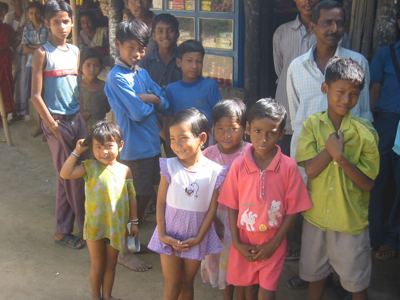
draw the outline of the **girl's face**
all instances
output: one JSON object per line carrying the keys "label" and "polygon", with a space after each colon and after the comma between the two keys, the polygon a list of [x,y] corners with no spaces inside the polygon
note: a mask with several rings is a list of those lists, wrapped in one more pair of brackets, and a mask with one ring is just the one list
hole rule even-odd
{"label": "girl's face", "polygon": [[99,74],[101,70],[101,65],[98,59],[94,57],[93,58],[89,58],[84,61],[82,65],[82,74],[85,79],[96,79]]}
{"label": "girl's face", "polygon": [[49,20],[46,22],[51,32],[53,38],[57,39],[58,40],[63,40],[65,41],[70,33],[72,28],[72,20],[68,13],[64,11],[59,11]]}
{"label": "girl's face", "polygon": [[37,8],[35,7],[30,7],[28,11],[28,17],[31,22],[35,24],[40,24],[41,22],[41,17],[39,12]]}
{"label": "girl's face", "polygon": [[90,17],[83,15],[82,17],[81,15],[80,21],[81,29],[85,32],[89,32],[93,29],[93,25],[91,21]]}
{"label": "girl's face", "polygon": [[110,165],[114,164],[117,160],[118,155],[123,146],[123,141],[121,141],[119,145],[113,138],[110,139],[103,144],[97,140],[93,138],[92,145],[92,151],[95,158],[97,160],[101,163],[105,165]]}
{"label": "girl's face", "polygon": [[196,158],[201,152],[201,147],[205,142],[207,138],[207,134],[204,132],[197,137],[192,133],[191,128],[191,124],[188,122],[181,122],[183,123],[176,124],[170,127],[170,140],[171,148],[180,160],[192,164],[195,162]]}
{"label": "girl's face", "polygon": [[240,148],[243,137],[243,127],[239,124],[237,119],[233,117],[222,117],[216,122],[213,128],[214,137],[216,141],[221,152],[228,154],[233,153]]}
{"label": "girl's face", "polygon": [[133,16],[140,19],[141,17],[146,15],[150,9],[152,4],[152,1],[150,0],[127,0],[127,6]]}

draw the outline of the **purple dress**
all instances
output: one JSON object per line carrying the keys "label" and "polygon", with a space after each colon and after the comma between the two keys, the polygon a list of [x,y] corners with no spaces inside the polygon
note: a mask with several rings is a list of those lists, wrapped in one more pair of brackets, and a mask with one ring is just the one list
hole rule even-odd
{"label": "purple dress", "polygon": [[[202,158],[195,170],[187,170],[181,163],[177,157],[165,159],[161,157],[160,162],[160,166],[161,174],[166,178],[169,183],[166,199],[165,218],[166,234],[174,238],[182,241],[196,236],[208,210],[214,190],[218,188],[223,181],[223,176],[220,175],[223,168],[219,165],[204,157]],[[187,251],[181,252],[175,250],[170,246],[160,241],[157,228],[155,230],[147,248],[161,254],[174,255],[182,258],[196,260],[201,260],[207,255],[221,252],[223,248],[220,240],[217,235],[213,223],[201,243],[192,247]]]}

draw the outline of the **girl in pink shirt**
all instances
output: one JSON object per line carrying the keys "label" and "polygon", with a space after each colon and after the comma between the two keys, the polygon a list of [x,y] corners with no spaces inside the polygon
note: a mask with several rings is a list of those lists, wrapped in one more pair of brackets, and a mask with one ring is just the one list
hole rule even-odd
{"label": "girl in pink shirt", "polygon": [[[220,192],[218,201],[228,207],[228,215],[232,239],[229,256],[227,275],[227,283],[240,287],[238,292],[245,292],[247,299],[271,300],[275,298],[275,293],[284,262],[286,250],[286,235],[295,218],[296,214],[311,207],[311,202],[295,161],[284,155],[276,144],[283,135],[286,117],[286,112],[283,106],[271,99],[261,99],[255,103],[248,113],[246,130],[252,144],[244,153],[233,162]],[[260,286],[259,290],[254,289],[255,284]]]}
{"label": "girl in pink shirt", "polygon": [[[228,169],[236,157],[241,156],[250,144],[243,141],[245,122],[246,105],[240,100],[222,100],[215,105],[212,112],[213,128],[213,135],[217,144],[210,146],[203,151],[203,155]],[[229,249],[231,241],[231,236],[228,223],[228,208],[220,203],[217,209],[215,223],[217,231],[224,245],[224,249],[222,253],[208,255],[202,262],[201,267],[201,273],[203,281],[224,290],[224,299],[233,299],[234,286],[226,284],[226,273]]]}

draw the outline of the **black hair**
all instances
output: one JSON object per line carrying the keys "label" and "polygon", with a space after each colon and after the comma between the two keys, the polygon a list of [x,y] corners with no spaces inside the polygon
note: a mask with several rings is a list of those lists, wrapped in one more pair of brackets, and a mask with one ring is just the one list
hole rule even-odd
{"label": "black hair", "polygon": [[190,109],[185,109],[176,113],[172,119],[169,124],[169,128],[175,125],[179,124],[183,122],[188,122],[191,126],[191,131],[195,137],[199,136],[202,132],[208,132],[208,121],[205,115],[195,108],[188,108]]}
{"label": "black hair", "polygon": [[59,12],[67,12],[68,16],[72,19],[73,15],[72,9],[70,5],[66,2],[62,0],[49,0],[45,5],[45,19],[49,21],[49,20],[53,17]]}
{"label": "black hair", "polygon": [[99,62],[101,67],[103,66],[102,56],[101,55],[98,50],[97,50],[94,48],[84,48],[80,53],[80,70],[81,70],[84,63],[87,59],[94,58],[98,59]]}
{"label": "black hair", "polygon": [[333,0],[325,0],[321,1],[313,7],[312,12],[312,22],[316,25],[320,17],[321,10],[330,10],[336,8],[340,8],[343,12],[344,17],[345,17],[344,8],[341,2],[340,2]]}
{"label": "black hair", "polygon": [[27,10],[28,10],[32,8],[36,8],[40,15],[43,15],[44,11],[44,6],[39,2],[29,2],[28,7],[27,5]]}
{"label": "black hair", "polygon": [[4,11],[2,12],[7,13],[9,9],[9,7],[7,3],[1,2],[0,3],[0,11]]}
{"label": "black hair", "polygon": [[84,11],[79,13],[79,27],[80,25],[81,17],[85,16],[88,17],[92,24],[93,28],[96,28],[97,26],[96,18],[95,18],[94,14],[89,11]]}
{"label": "black hair", "polygon": [[139,43],[141,46],[146,47],[148,43],[150,36],[150,31],[148,27],[144,22],[137,20],[133,20],[131,21],[124,21],[119,23],[117,27],[116,34],[116,38],[120,43],[124,43],[126,41],[133,40]]}
{"label": "black hair", "polygon": [[163,23],[170,25],[174,32],[176,32],[179,36],[179,22],[176,17],[170,14],[165,13],[161,13],[163,14],[156,15],[154,19],[152,25],[152,27],[153,33],[155,29],[157,24],[162,22]]}
{"label": "black hair", "polygon": [[344,58],[334,57],[329,60],[325,70],[325,81],[329,86],[329,84],[338,80],[348,80],[359,86],[360,90],[364,87],[365,79],[365,73],[359,63],[354,60],[350,58]]}
{"label": "black hair", "polygon": [[194,40],[186,40],[178,46],[177,51],[177,57],[181,59],[182,58],[184,54],[191,52],[198,52],[202,54],[203,57],[205,55],[205,51],[203,46],[202,46],[201,42]]}
{"label": "black hair", "polygon": [[279,129],[283,130],[286,124],[287,114],[286,109],[280,104],[272,98],[262,98],[253,105],[248,112],[247,117],[247,121],[249,125],[254,119],[269,118],[276,122],[280,122]]}
{"label": "black hair", "polygon": [[212,113],[212,117],[213,127],[222,117],[230,117],[235,118],[237,123],[244,127],[245,127],[246,123],[246,106],[242,100],[238,99],[225,99],[216,103],[213,109]]}
{"label": "black hair", "polygon": [[93,125],[91,132],[89,136],[86,140],[87,140],[89,145],[91,146],[93,145],[93,141],[94,139],[102,144],[104,144],[109,141],[114,140],[119,146],[122,140],[122,136],[121,131],[118,125],[112,122],[104,120],[102,120]]}

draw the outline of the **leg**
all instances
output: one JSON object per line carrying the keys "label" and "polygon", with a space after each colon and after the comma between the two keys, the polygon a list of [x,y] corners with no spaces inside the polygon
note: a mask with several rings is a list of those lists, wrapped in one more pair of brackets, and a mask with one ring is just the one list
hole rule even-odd
{"label": "leg", "polygon": [[115,249],[108,244],[106,246],[106,261],[104,274],[102,282],[103,300],[108,300],[115,299],[111,296],[112,294],[112,290],[114,282],[116,266],[118,257],[118,250]]}
{"label": "leg", "polygon": [[275,291],[271,291],[264,289],[261,286],[258,291],[258,300],[275,300]]}
{"label": "leg", "polygon": [[364,290],[356,293],[352,293],[352,300],[366,300],[368,299],[367,290],[367,289]]}
{"label": "leg", "polygon": [[179,296],[179,300],[192,300],[194,297],[194,288],[193,286],[195,277],[199,269],[201,262],[196,260],[194,260],[184,259],[183,266],[183,275],[180,295]]}
{"label": "leg", "polygon": [[233,300],[233,298],[235,287],[232,285],[227,285],[224,290],[224,291],[223,295],[224,293],[223,299],[226,300]]}
{"label": "leg", "polygon": [[172,255],[168,255],[160,254],[161,265],[164,281],[163,296],[163,300],[177,300],[180,293],[182,281],[183,271],[183,259],[177,257]]}
{"label": "leg", "polygon": [[258,285],[254,285],[252,286],[248,286],[244,287],[244,299],[247,300],[253,300],[258,298]]}
{"label": "leg", "polygon": [[322,298],[323,293],[325,285],[325,280],[327,279],[322,279],[322,280],[311,282],[309,282],[309,286],[308,290],[309,300],[321,300]]}
{"label": "leg", "polygon": [[87,240],[87,245],[90,258],[90,280],[91,288],[92,300],[100,300],[102,299],[101,295],[101,291],[104,274],[105,269],[106,255],[106,245],[104,240],[96,240],[98,241]]}

